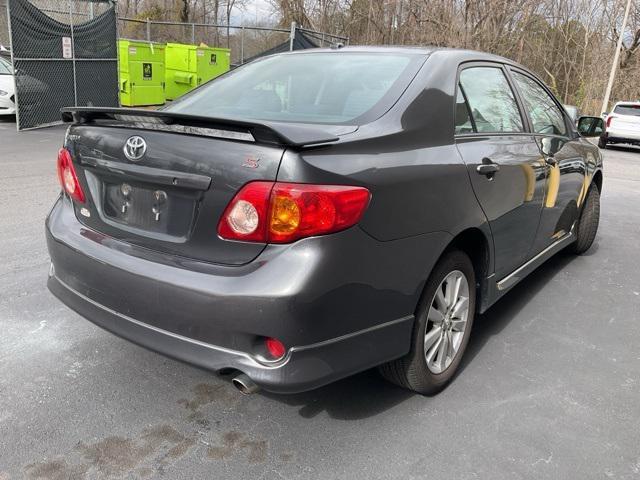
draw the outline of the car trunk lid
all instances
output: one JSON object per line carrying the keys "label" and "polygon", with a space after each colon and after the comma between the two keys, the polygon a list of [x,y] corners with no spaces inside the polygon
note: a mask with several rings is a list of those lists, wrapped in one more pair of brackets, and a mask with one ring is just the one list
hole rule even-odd
{"label": "car trunk lid", "polygon": [[639,132],[640,128],[640,104],[621,104],[616,106],[610,117],[609,128],[612,128]]}
{"label": "car trunk lid", "polygon": [[[224,209],[243,184],[255,180],[275,180],[284,149],[282,145],[235,141],[227,139],[133,128],[86,124],[71,126],[67,134],[66,145],[71,154],[78,177],[86,196],[86,204],[75,204],[77,218],[89,228],[130,243],[175,256],[215,263],[236,265],[250,262],[263,250],[264,244],[221,240],[217,234],[217,225]],[[125,144],[132,138],[145,142],[147,151],[138,159],[129,159],[125,154]]]}
{"label": "car trunk lid", "polygon": [[613,116],[611,122],[610,126],[613,127],[637,129],[640,128],[640,116],[622,115],[624,116]]}
{"label": "car trunk lid", "polygon": [[217,235],[218,222],[227,205],[244,184],[258,180],[275,181],[282,156],[287,147],[299,148],[337,141],[340,135],[353,131],[357,127],[323,125],[323,127],[203,117],[162,111],[81,107],[63,109],[63,120],[73,123],[67,133],[65,144],[69,150],[81,184],[87,198],[86,204],[75,204],[77,218],[88,227],[118,239],[170,255],[215,263],[237,265],[251,262],[264,248],[266,244],[224,240]]}

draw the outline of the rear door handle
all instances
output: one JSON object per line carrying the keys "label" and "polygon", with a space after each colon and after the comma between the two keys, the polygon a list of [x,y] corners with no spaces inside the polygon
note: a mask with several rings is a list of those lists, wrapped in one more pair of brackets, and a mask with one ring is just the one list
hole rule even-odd
{"label": "rear door handle", "polygon": [[482,164],[478,165],[476,169],[477,173],[485,176],[490,179],[500,170],[500,165],[492,161],[488,158],[482,158]]}

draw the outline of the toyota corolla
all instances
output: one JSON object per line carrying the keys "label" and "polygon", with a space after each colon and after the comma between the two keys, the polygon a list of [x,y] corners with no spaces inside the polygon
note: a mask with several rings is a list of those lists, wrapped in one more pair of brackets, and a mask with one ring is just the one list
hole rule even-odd
{"label": "toyota corolla", "polygon": [[163,354],[216,371],[229,372],[240,391],[296,392],[311,389],[378,365],[385,378],[416,392],[431,394],[443,388],[459,368],[475,319],[549,257],[566,248],[580,254],[590,247],[596,234],[603,177],[600,150],[580,135],[602,119],[581,117],[576,128],[557,99],[535,75],[507,59],[479,52],[439,49],[351,47],[274,55],[243,66],[199,88],[160,111],[90,108],[65,109],[62,117],[70,123],[57,164],[62,191],[45,223],[51,262],[49,289],[65,304],[104,329]]}

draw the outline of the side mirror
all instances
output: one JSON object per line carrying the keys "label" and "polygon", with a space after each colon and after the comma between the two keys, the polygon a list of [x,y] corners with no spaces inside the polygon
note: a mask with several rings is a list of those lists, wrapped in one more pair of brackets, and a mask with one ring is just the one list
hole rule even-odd
{"label": "side mirror", "polygon": [[577,125],[577,129],[579,134],[584,137],[599,137],[604,131],[604,123],[603,119],[599,117],[584,116],[579,118]]}

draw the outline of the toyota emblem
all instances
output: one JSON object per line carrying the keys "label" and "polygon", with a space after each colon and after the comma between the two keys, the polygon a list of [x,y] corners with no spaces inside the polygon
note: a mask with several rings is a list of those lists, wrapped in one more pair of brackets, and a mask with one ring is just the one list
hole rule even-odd
{"label": "toyota emblem", "polygon": [[146,151],[147,146],[146,142],[142,137],[138,136],[133,136],[128,138],[123,148],[126,158],[133,162],[140,160],[144,155]]}

